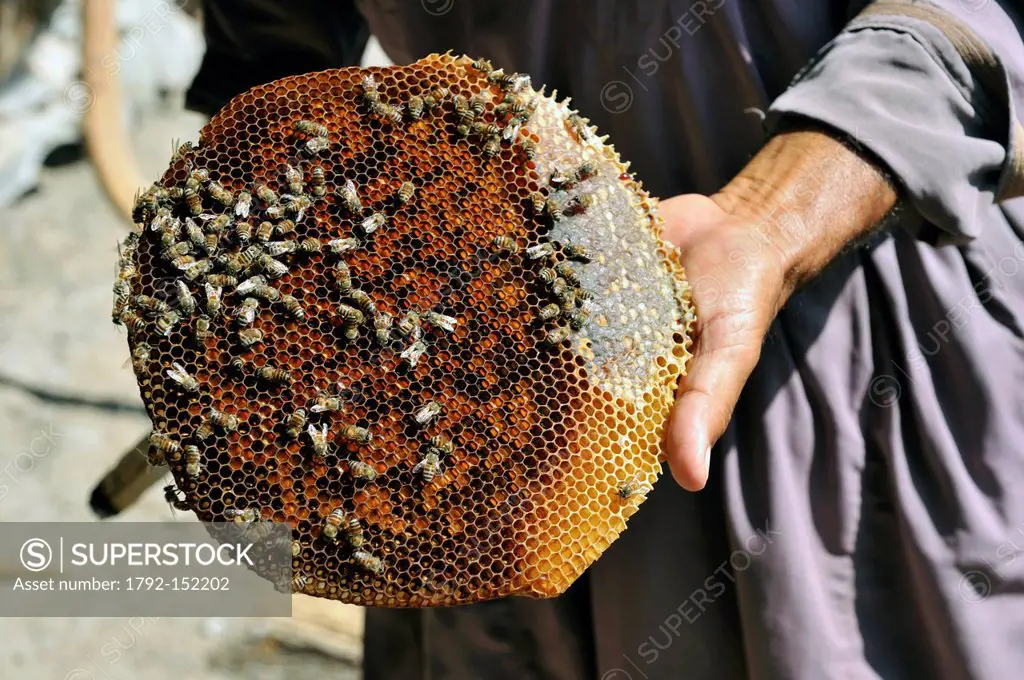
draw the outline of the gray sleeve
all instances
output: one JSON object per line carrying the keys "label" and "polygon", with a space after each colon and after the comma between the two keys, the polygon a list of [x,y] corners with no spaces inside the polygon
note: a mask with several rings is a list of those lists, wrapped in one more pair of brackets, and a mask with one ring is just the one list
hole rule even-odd
{"label": "gray sleeve", "polygon": [[899,181],[907,198],[931,233],[929,239],[939,244],[962,243],[977,235],[982,226],[976,216],[994,202],[1024,195],[1024,130],[1017,121],[1018,98],[1024,95],[1024,42],[1005,5],[989,0],[949,0],[939,3],[905,2],[874,2],[818,53],[769,108],[768,127],[773,131],[784,117],[794,115],[817,120],[848,135],[879,158]]}

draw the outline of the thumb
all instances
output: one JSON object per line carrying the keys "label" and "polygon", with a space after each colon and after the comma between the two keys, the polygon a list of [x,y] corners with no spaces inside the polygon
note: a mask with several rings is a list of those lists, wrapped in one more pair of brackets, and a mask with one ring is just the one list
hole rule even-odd
{"label": "thumb", "polygon": [[697,492],[707,483],[711,448],[725,431],[744,385],[758,361],[762,336],[752,318],[742,313],[711,318],[703,328],[697,328],[699,333],[687,376],[683,380],[667,426],[666,439],[666,454],[674,479],[685,489]]}

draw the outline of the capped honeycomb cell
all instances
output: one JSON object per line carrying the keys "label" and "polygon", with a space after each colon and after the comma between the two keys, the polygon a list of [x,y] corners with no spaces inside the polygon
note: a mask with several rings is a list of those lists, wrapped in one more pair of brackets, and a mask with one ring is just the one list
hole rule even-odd
{"label": "capped honeycomb cell", "polygon": [[201,132],[199,144],[180,146],[162,180],[139,196],[134,215],[139,229],[124,241],[116,284],[113,320],[127,329],[132,362],[154,430],[150,462],[169,465],[176,481],[167,498],[204,521],[284,521],[293,528],[293,591],[364,605],[414,608],[475,602],[515,594],[546,598],[561,593],[616,539],[661,472],[660,443],[678,379],[685,370],[694,311],[676,250],[664,242],[656,205],[597,131],[555,93],[534,90],[528,77],[494,70],[485,62],[444,54],[401,67],[340,69],[291,77],[254,88],[230,101]]}

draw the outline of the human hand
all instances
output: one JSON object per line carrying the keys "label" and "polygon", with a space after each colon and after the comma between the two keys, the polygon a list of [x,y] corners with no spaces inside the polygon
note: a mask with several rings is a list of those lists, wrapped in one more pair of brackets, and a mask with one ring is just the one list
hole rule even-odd
{"label": "human hand", "polygon": [[795,288],[821,270],[843,247],[875,226],[894,204],[897,196],[889,183],[873,164],[828,134],[815,131],[793,131],[775,136],[730,184],[712,197],[689,193],[662,201],[660,210],[666,225],[663,238],[679,247],[697,314],[691,358],[666,430],[665,450],[674,479],[687,490],[700,490],[707,482],[711,448],[725,431],[742,390],[759,359],[762,342],[774,318]]}

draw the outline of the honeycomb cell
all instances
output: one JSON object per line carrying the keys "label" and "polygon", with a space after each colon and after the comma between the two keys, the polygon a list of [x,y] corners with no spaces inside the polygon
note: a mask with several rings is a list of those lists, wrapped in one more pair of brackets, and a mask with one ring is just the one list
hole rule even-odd
{"label": "honeycomb cell", "polygon": [[662,241],[657,207],[597,131],[555,94],[545,96],[516,75],[480,70],[467,57],[433,55],[406,67],[336,70],[285,78],[234,98],[202,131],[199,144],[180,147],[161,181],[140,196],[134,215],[140,229],[125,241],[115,292],[114,320],[127,326],[133,365],[154,430],[200,452],[198,469],[179,453],[166,457],[186,504],[204,521],[280,520],[293,527],[293,591],[360,604],[396,607],[452,605],[518,594],[545,598],[560,593],[618,536],[660,473],[660,439],[677,380],[685,372],[693,314],[685,276],[675,251]]}

